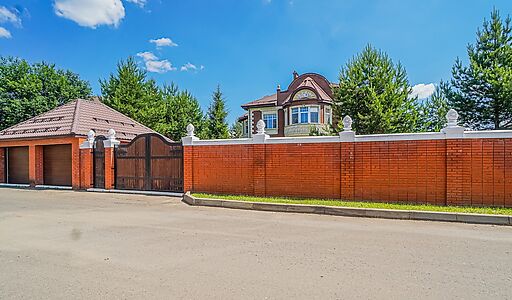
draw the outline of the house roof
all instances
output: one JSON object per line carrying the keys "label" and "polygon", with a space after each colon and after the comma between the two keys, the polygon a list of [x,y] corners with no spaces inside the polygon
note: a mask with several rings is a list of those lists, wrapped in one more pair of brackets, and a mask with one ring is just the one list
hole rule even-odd
{"label": "house roof", "polygon": [[246,108],[258,106],[273,106],[277,105],[277,93],[271,95],[267,95],[261,98],[242,105],[242,108]]}
{"label": "house roof", "polygon": [[337,84],[329,82],[326,78],[321,75],[314,73],[306,73],[299,76],[295,71],[294,73],[294,78],[287,90],[283,91],[278,90],[278,93],[265,96],[261,98],[242,105],[242,108],[246,109],[254,107],[260,107],[277,106],[285,104],[290,101],[291,98],[294,93],[299,90],[306,87],[316,91],[319,96],[320,101],[332,102],[332,89],[337,86]]}
{"label": "house roof", "polygon": [[[331,101],[333,100],[325,90],[311,77],[306,77],[295,89],[295,91],[299,90],[305,87],[309,88],[317,92],[319,96],[319,100],[324,100]],[[287,102],[291,101],[291,96],[294,94],[292,93],[291,92],[283,103],[287,103]]]}
{"label": "house roof", "polygon": [[116,138],[123,140],[131,140],[137,135],[145,133],[154,133],[154,131],[102,103],[96,98],[89,100],[81,99],[77,99],[37,116],[8,128],[0,131],[0,140],[15,139],[25,139],[60,136],[86,136],[91,129],[95,131],[96,135],[107,135],[110,129],[116,130]]}

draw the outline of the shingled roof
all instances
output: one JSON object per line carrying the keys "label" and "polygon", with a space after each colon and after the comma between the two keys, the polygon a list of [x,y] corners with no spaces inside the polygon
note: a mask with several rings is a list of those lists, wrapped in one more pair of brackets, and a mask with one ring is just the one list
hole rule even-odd
{"label": "shingled roof", "polygon": [[89,100],[81,99],[75,100],[42,114],[8,128],[0,131],[0,140],[15,139],[25,139],[49,137],[64,136],[86,136],[91,129],[95,131],[96,135],[106,135],[110,129],[116,130],[116,138],[122,140],[131,140],[137,135],[145,133],[153,133],[154,131],[102,103],[97,98]]}

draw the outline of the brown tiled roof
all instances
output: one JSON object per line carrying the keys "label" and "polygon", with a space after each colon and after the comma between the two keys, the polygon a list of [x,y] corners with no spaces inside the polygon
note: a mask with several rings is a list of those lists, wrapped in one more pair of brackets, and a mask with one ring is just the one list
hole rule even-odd
{"label": "brown tiled roof", "polygon": [[[327,93],[315,80],[310,77],[307,77],[301,82],[295,90],[298,90],[304,87],[308,87],[316,91],[319,95],[319,99],[322,100],[332,101],[332,99]],[[292,95],[292,93],[290,93],[290,94],[287,98],[283,103],[287,103]]]}
{"label": "brown tiled roof", "polygon": [[154,131],[102,103],[98,100],[91,100],[77,99],[40,115],[3,130],[0,133],[0,140],[13,139],[24,139],[48,137],[61,136],[86,136],[90,129],[95,131],[96,135],[106,135],[110,129],[116,130],[116,137],[121,140],[132,140],[136,135],[146,133],[153,133]]}
{"label": "brown tiled roof", "polygon": [[277,93],[275,94],[265,96],[262,98],[242,105],[243,108],[247,108],[255,106],[273,106],[277,105]]}

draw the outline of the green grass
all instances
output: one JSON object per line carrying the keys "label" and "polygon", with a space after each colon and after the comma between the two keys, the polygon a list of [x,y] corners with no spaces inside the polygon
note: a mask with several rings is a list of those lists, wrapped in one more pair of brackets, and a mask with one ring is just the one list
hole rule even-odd
{"label": "green grass", "polygon": [[279,198],[270,198],[247,196],[225,195],[218,195],[198,193],[194,193],[193,196],[200,198],[206,198],[256,202],[294,204],[318,205],[331,206],[336,206],[362,208],[392,209],[401,210],[414,210],[425,211],[446,212],[467,213],[484,214],[507,215],[512,215],[512,208],[486,207],[475,207],[453,206],[420,205],[410,204],[386,203],[364,202],[355,202],[336,200],[314,199]]}

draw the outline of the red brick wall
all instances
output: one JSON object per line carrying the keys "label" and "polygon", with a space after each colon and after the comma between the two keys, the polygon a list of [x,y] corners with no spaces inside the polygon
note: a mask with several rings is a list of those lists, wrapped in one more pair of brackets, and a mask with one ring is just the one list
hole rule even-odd
{"label": "red brick wall", "polygon": [[453,204],[479,206],[505,206],[512,207],[512,139],[458,139],[458,140],[447,140],[447,174],[452,180],[447,183],[447,204]]}
{"label": "red brick wall", "polygon": [[5,165],[5,148],[0,148],[0,183],[4,183],[6,182]]}
{"label": "red brick wall", "polygon": [[445,140],[434,140],[430,141],[403,141],[381,142],[366,142],[354,143],[354,199],[366,201],[385,201],[412,203],[424,203],[444,205],[446,200],[446,165]]}
{"label": "red brick wall", "polygon": [[299,197],[340,198],[345,200],[436,204],[441,205],[503,206],[512,207],[512,139],[456,139],[452,140],[432,140],[373,142],[287,144],[224,145],[214,146],[185,146],[185,190],[225,194],[241,194],[267,196],[288,196]]}
{"label": "red brick wall", "polygon": [[[185,147],[185,182],[187,182],[187,170],[192,169],[192,185],[191,190],[199,192],[221,193],[228,194],[246,194],[250,195],[254,194],[253,175],[253,165],[255,164],[253,154],[253,145],[228,145],[224,146],[215,146]],[[187,166],[187,152],[193,148],[192,159],[190,162],[193,166]],[[185,183],[185,188],[189,185]]]}
{"label": "red brick wall", "polygon": [[110,147],[111,148],[105,148],[105,189],[114,189],[115,187],[114,160],[114,148]]}
{"label": "red brick wall", "polygon": [[85,189],[92,188],[93,186],[93,149],[80,149],[80,167],[81,165],[80,172],[80,189]]}
{"label": "red brick wall", "polygon": [[310,143],[306,144],[275,144],[259,145],[265,147],[265,170],[266,190],[265,195],[272,196],[310,197],[331,198],[340,198],[341,186],[341,168],[340,143]]}

